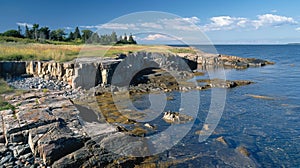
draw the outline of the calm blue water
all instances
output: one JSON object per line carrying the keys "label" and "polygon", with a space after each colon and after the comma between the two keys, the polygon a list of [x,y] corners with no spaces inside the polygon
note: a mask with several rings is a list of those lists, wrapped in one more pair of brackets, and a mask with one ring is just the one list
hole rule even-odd
{"label": "calm blue water", "polygon": [[[198,136],[194,133],[198,130],[201,130],[210,105],[211,90],[201,91],[200,96],[201,101],[197,119],[189,133],[175,146],[171,149],[159,155],[161,161],[180,160],[180,164],[175,165],[174,167],[244,167],[249,164],[255,167],[300,167],[300,46],[284,45],[220,45],[215,47],[219,53],[244,57],[251,57],[264,59],[275,62],[276,64],[263,67],[253,68],[249,68],[245,70],[225,70],[226,79],[231,80],[245,79],[255,82],[255,84],[231,89],[227,89],[226,102],[225,108],[221,119],[213,134],[204,142],[199,143]],[[180,102],[180,93],[174,92],[170,95],[174,96],[175,100],[169,101],[166,108],[173,110]],[[249,157],[243,157],[235,150],[240,146],[244,146],[250,153]],[[253,98],[248,94],[267,96],[273,98],[270,100]],[[227,141],[227,145],[222,144],[215,139],[221,136]],[[205,51],[205,47],[197,46],[201,49]]]}
{"label": "calm blue water", "polygon": [[[221,45],[216,47],[217,51],[222,54],[235,55],[243,57],[251,57],[269,60],[277,64],[258,68],[250,68],[246,70],[226,70],[226,78],[230,80],[243,79],[250,80],[256,82],[255,84],[228,90],[227,93],[226,106],[220,123],[215,131],[224,135],[225,139],[231,139],[237,145],[243,145],[250,150],[253,159],[257,161],[258,165],[265,167],[300,167],[300,72],[300,46],[284,45]],[[257,99],[247,96],[247,94],[262,95],[274,98],[274,100]]]}
{"label": "calm blue water", "polygon": [[[231,70],[226,71],[226,79],[247,79],[256,82],[256,84],[234,89],[228,91],[225,111],[221,123],[218,127],[223,127],[225,133],[231,134],[232,138],[238,139],[239,143],[245,144],[253,152],[258,163],[264,166],[274,166],[300,167],[300,76],[300,46],[285,45],[245,46],[216,46],[217,52],[232,55],[236,55],[244,57],[252,57],[270,60],[277,64],[260,68],[251,68],[243,71]],[[276,100],[268,100],[256,99],[245,96],[245,94],[253,94],[270,96]]]}
{"label": "calm blue water", "polygon": [[[185,166],[192,165],[192,167],[217,166],[243,167],[247,159],[239,158],[236,154],[236,147],[243,146],[249,149],[251,162],[258,167],[300,167],[300,46],[284,45],[220,45],[215,47],[219,53],[244,57],[251,57],[265,59],[275,62],[276,64],[258,68],[251,68],[244,70],[225,70],[226,79],[233,80],[241,79],[250,80],[257,83],[250,85],[227,90],[226,105],[220,122],[215,131],[206,142],[202,143],[197,142],[198,137],[193,133],[201,128],[210,104],[210,91],[200,92],[201,96],[201,101],[198,118],[193,128],[187,136],[182,141],[183,145],[179,145],[169,151],[169,156],[173,154],[174,158],[199,157],[180,166]],[[217,144],[215,139],[221,136],[229,143],[227,147]],[[268,96],[274,98],[274,100],[259,99],[248,96],[248,94]],[[182,153],[182,156],[174,153]],[[198,47],[205,50],[205,48]]]}

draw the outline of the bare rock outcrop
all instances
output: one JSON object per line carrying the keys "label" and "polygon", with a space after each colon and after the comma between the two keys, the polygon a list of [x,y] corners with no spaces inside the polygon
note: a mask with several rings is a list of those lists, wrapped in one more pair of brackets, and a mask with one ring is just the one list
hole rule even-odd
{"label": "bare rock outcrop", "polygon": [[74,106],[71,101],[61,96],[61,92],[51,91],[53,92],[37,92],[33,91],[20,96],[16,95],[11,97],[9,101],[17,109],[13,110],[7,110],[1,111],[1,120],[2,126],[0,130],[0,137],[3,137],[0,143],[8,147],[6,152],[1,152],[1,157],[10,156],[8,160],[3,160],[3,165],[15,165],[15,160],[19,160],[21,165],[50,165],[61,158],[83,147],[85,142],[89,139],[83,129],[78,116],[79,111]]}

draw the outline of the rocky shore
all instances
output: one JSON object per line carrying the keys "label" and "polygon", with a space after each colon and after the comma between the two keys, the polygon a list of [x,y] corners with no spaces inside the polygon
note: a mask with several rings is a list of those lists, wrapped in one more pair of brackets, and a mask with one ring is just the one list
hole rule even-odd
{"label": "rocky shore", "polygon": [[[106,150],[103,146],[110,146],[109,143],[114,142],[115,147],[126,147],[126,150],[131,149],[138,149],[140,145],[134,144],[130,144],[127,134],[134,136],[144,136],[145,133],[150,133],[154,131],[156,126],[146,123],[139,126],[138,122],[124,118],[119,114],[114,115],[120,119],[111,120],[114,113],[96,110],[89,103],[89,98],[99,95],[104,95],[108,93],[117,94],[122,94],[125,88],[113,87],[103,87],[99,86],[90,90],[70,89],[67,84],[57,81],[46,81],[41,78],[24,78],[25,79],[10,81],[9,84],[20,89],[27,89],[28,91],[21,95],[11,94],[5,95],[5,99],[16,108],[8,110],[1,111],[0,148],[0,153],[1,157],[0,164],[6,167],[40,167],[47,166],[58,167],[81,166],[85,167],[98,166],[116,166],[131,167],[142,162],[145,158],[126,157],[115,154]],[[130,94],[143,94],[152,92],[188,91],[192,89],[207,89],[213,87],[230,88],[246,84],[250,84],[252,82],[231,81],[211,80],[205,81],[207,85],[199,87],[181,86],[175,81],[173,77],[164,72],[158,72],[154,74],[146,75],[144,84],[132,85],[129,89]],[[193,119],[188,116],[182,116],[175,112],[166,112],[162,119],[169,123],[181,123],[188,122]],[[118,123],[136,124],[133,128],[126,128]],[[93,123],[97,128],[96,133],[89,129]],[[103,109],[114,110],[109,107],[101,106],[101,104],[95,104]],[[74,105],[74,101],[81,102],[82,105],[89,104],[88,106]],[[124,140],[117,143],[113,139],[117,137]],[[190,75],[185,74],[181,79],[187,79]],[[89,121],[89,116],[94,119]],[[108,99],[102,98],[102,102]],[[139,149],[140,152],[146,149]]]}
{"label": "rocky shore", "polygon": [[[118,95],[121,99],[127,91],[132,96],[147,94],[166,93],[174,91],[183,92],[187,92],[195,90],[205,90],[213,88],[219,88],[228,89],[251,84],[254,82],[245,80],[231,81],[220,79],[195,79],[195,75],[204,75],[204,72],[193,72],[181,71],[176,78],[169,73],[158,69],[153,69],[150,73],[146,73],[136,76],[129,87],[99,84],[98,86],[85,89],[78,87],[74,87],[68,81],[53,78],[45,79],[44,76],[38,76],[26,78],[15,78],[7,83],[17,89],[27,90],[21,94],[15,93],[3,95],[5,100],[15,108],[0,111],[1,122],[0,135],[0,167],[44,167],[48,166],[55,167],[134,167],[148,162],[156,157],[135,157],[125,156],[129,153],[133,153],[146,155],[151,150],[142,137],[158,132],[159,126],[151,123],[142,123],[122,115],[114,105],[114,101],[111,95]],[[190,122],[194,119],[189,116],[180,114],[180,112],[167,111],[160,116],[160,120],[164,121],[169,124],[182,124]],[[248,67],[253,64],[247,59],[234,59],[230,57],[233,67],[238,64],[244,65],[241,67]],[[247,156],[247,150],[242,147],[236,150]],[[227,145],[226,139],[219,138],[215,140]],[[270,63],[259,60],[257,65],[262,66]],[[135,115],[134,111],[125,111],[128,109],[122,109],[129,115]],[[131,139],[134,137],[140,137],[141,141],[135,142]],[[248,158],[244,158],[245,163],[253,164]],[[68,80],[73,75],[68,73]],[[218,57],[217,61],[226,59]],[[51,67],[55,64],[46,64]],[[172,164],[167,163],[164,165],[173,165]],[[180,164],[179,160],[175,165]],[[107,75],[105,71],[102,75]],[[43,72],[47,73],[46,68]],[[67,67],[71,69],[72,65]],[[246,65],[240,62],[247,63]]]}
{"label": "rocky shore", "polygon": [[[108,143],[114,140],[114,135],[121,137],[124,135],[119,134],[117,128],[103,123],[102,128],[98,128],[97,137],[90,137],[87,130],[85,130],[85,126],[94,123],[89,123],[82,120],[79,114],[80,112],[70,99],[63,97],[64,91],[58,91],[45,92],[39,91],[31,91],[22,95],[8,95],[4,98],[15,106],[16,110],[7,110],[1,111],[0,147],[0,165],[4,167],[42,167],[46,166],[59,167],[81,166],[86,167],[101,166],[101,167],[109,165],[113,167],[115,165],[123,166],[137,164],[141,161],[137,158],[129,158],[117,155],[106,150],[101,144],[109,145]],[[126,137],[123,142],[119,142],[118,146],[126,146],[131,143],[126,142]],[[122,162],[116,162],[119,158]]]}

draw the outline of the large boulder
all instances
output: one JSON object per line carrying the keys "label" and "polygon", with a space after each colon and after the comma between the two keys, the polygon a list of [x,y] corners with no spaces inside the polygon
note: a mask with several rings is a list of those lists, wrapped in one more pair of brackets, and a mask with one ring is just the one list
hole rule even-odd
{"label": "large boulder", "polygon": [[74,88],[81,87],[84,89],[89,89],[97,85],[100,79],[99,80],[100,76],[99,64],[92,62],[79,62],[75,64],[75,74],[73,78],[72,87]]}

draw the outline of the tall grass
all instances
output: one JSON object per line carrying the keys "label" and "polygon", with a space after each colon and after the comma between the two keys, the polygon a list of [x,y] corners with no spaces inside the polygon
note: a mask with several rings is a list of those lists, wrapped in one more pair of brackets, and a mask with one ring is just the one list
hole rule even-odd
{"label": "tall grass", "polygon": [[118,45],[114,46],[100,45],[61,45],[47,44],[31,43],[27,44],[21,43],[0,43],[0,61],[7,60],[11,61],[14,60],[20,61],[33,60],[54,60],[60,62],[64,62],[72,60],[78,56],[82,57],[85,56],[112,57],[116,56],[121,53],[126,54],[130,52],[142,51],[163,52],[181,53],[184,52],[192,53],[195,51],[190,48],[176,48],[168,46],[158,45]]}
{"label": "tall grass", "polygon": [[74,59],[78,54],[82,47],[83,46],[73,45],[62,45],[44,44],[40,44],[34,43],[30,44],[10,43],[3,43],[1,44],[0,45],[0,60],[51,60],[62,61],[66,61]]}

